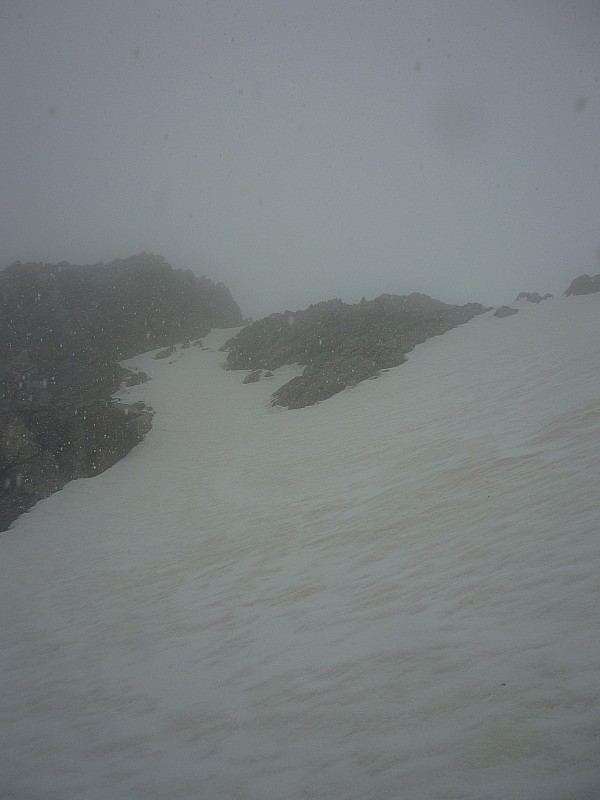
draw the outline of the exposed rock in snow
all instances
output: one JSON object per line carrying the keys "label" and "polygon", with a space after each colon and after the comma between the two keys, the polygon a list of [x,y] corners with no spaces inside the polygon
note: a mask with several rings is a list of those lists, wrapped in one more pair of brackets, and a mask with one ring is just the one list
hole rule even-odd
{"label": "exposed rock in snow", "polygon": [[600,291],[600,274],[592,277],[586,274],[584,274],[574,279],[568,288],[565,292],[566,296],[575,295],[583,295],[593,293]]}
{"label": "exposed rock in snow", "polygon": [[261,378],[262,370],[254,370],[248,374],[243,380],[243,384],[248,384],[258,382]]}
{"label": "exposed rock in snow", "polygon": [[415,293],[408,296],[383,295],[369,302],[365,300],[356,305],[348,305],[339,300],[332,300],[314,305],[303,311],[274,314],[245,328],[223,346],[228,350],[227,363],[231,369],[261,369],[272,370],[285,364],[297,363],[305,366],[304,372],[273,393],[273,403],[291,408],[300,408],[328,398],[345,388],[377,375],[380,370],[402,364],[408,351],[431,336],[439,335],[487,310],[482,305],[475,303],[459,306],[449,305],[421,294]]}
{"label": "exposed rock in snow", "polygon": [[148,376],[143,371],[139,370],[129,370],[128,373],[123,382],[125,386],[130,387],[138,385],[145,383],[149,380]]}
{"label": "exposed rock in snow", "polygon": [[500,318],[506,317],[518,313],[518,309],[515,309],[508,306],[501,306],[494,312],[494,316]]}
{"label": "exposed rock in snow", "polygon": [[514,302],[517,302],[521,300],[525,300],[532,303],[538,304],[543,301],[549,299],[553,298],[553,294],[547,293],[543,296],[536,292],[520,292],[518,296],[516,297]]}
{"label": "exposed rock in snow", "polygon": [[597,733],[600,716],[600,500],[600,294],[524,305],[508,324],[480,317],[415,347],[402,367],[294,414],[268,405],[273,387],[290,379],[297,367],[281,366],[272,379],[244,388],[238,374],[223,369],[219,348],[229,333],[215,330],[205,338],[211,352],[190,348],[171,366],[147,353],[126,364],[148,372],[150,383],[121,391],[124,401],[146,400],[157,410],[153,428],[142,445],[93,481],[76,481],[40,503],[0,537],[0,616],[2,671],[0,706],[1,796],[8,798],[127,800],[134,798],[336,800],[477,800],[597,798],[600,776]]}
{"label": "exposed rock in snow", "polygon": [[155,353],[154,358],[158,360],[163,359],[169,358],[171,356],[175,353],[175,346],[170,346]]}
{"label": "exposed rock in snow", "polygon": [[148,379],[143,372],[130,372],[119,366],[118,359],[205,333],[214,325],[241,325],[242,315],[225,286],[172,268],[161,257],[142,254],[126,259],[82,267],[67,264],[13,264],[0,273],[0,449],[0,530],[4,530],[20,513],[73,478],[95,476],[124,456],[151,427],[150,415],[139,412],[127,413],[110,405],[110,397],[122,382],[131,387]]}

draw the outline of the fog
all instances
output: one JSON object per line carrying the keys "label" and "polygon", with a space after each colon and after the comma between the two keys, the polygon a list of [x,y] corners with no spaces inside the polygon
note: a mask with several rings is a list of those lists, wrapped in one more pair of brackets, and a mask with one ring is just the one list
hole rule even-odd
{"label": "fog", "polygon": [[364,2],[328,0],[228,2],[139,0],[94,2],[5,0],[0,6],[1,163],[0,266],[16,260],[94,262],[146,251],[162,254],[171,263],[225,282],[246,314],[256,317],[334,296],[351,302],[385,292],[423,291],[451,302],[479,301],[494,304],[511,301],[520,290],[560,292],[577,274],[600,272],[600,8],[596,2]]}

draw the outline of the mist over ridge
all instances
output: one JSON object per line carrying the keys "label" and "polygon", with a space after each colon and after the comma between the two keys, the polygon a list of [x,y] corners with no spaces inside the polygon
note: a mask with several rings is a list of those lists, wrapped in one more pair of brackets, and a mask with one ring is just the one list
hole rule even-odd
{"label": "mist over ridge", "polygon": [[520,288],[557,293],[577,274],[598,272],[600,181],[597,142],[600,119],[600,11],[596,3],[443,3],[438,1],[289,3],[261,0],[251,3],[182,2],[169,9],[157,0],[87,4],[62,0],[50,6],[16,1],[0,8],[0,99],[4,110],[0,154],[5,171],[0,209],[0,266],[17,260],[88,263],[142,251],[164,253],[176,268],[191,268],[226,284],[247,315],[255,318],[335,297],[351,303],[375,295],[421,292],[459,304],[475,299],[490,305],[509,302]]}

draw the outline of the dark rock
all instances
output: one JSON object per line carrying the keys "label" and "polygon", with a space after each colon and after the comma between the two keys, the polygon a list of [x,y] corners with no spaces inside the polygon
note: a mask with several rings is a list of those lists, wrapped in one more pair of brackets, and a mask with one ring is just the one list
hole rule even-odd
{"label": "dark rock", "polygon": [[269,370],[265,371],[263,378],[264,377],[273,377],[274,373],[271,371]]}
{"label": "dark rock", "polygon": [[254,370],[247,375],[243,380],[243,384],[248,384],[260,381],[261,375],[262,370]]}
{"label": "dark rock", "polygon": [[544,299],[539,293],[535,292],[522,292],[516,297],[514,302],[518,302],[519,300],[524,299],[529,302],[538,304]]}
{"label": "dark rock", "polygon": [[568,288],[565,292],[566,296],[575,295],[583,295],[593,293],[600,291],[600,274],[592,277],[586,274],[584,274],[574,279]]}
{"label": "dark rock", "polygon": [[193,346],[201,347],[202,349],[203,345],[203,341],[201,339],[195,340],[197,341],[192,342]]}
{"label": "dark rock", "polygon": [[3,473],[13,466],[30,460],[39,454],[41,450],[32,433],[19,415],[6,409],[0,409],[0,473]]}
{"label": "dark rock", "polygon": [[0,530],[5,530],[18,515],[74,478],[90,477],[110,467],[129,452],[151,428],[152,416],[142,403],[125,406],[111,403],[111,396],[123,383],[132,387],[149,379],[143,372],[124,369],[117,361],[159,347],[171,347],[177,342],[206,334],[212,326],[240,326],[243,316],[225,286],[173,268],[160,257],[144,253],[127,259],[81,267],[68,264],[13,264],[0,273]]}
{"label": "dark rock", "polygon": [[183,342],[182,340],[181,347],[183,349],[187,349],[189,348],[191,343],[190,342],[189,340],[184,340]]}
{"label": "dark rock", "polygon": [[546,293],[542,298],[542,300],[553,299],[554,297],[554,295],[550,293]]}
{"label": "dark rock", "polygon": [[243,317],[224,284],[215,284],[206,277],[198,278],[190,271],[174,270],[162,257],[143,254],[102,264],[79,267],[68,264],[13,264],[0,273],[0,363],[13,359],[26,347],[34,363],[72,356],[92,359],[100,353],[119,360],[147,351],[204,335],[213,327],[233,327],[241,324]]}
{"label": "dark rock", "polygon": [[522,299],[532,303],[538,304],[544,300],[552,298],[553,296],[552,294],[548,293],[543,296],[536,292],[521,292],[516,298],[514,302],[517,302]]}
{"label": "dark rock", "polygon": [[113,400],[111,404],[114,409],[121,411],[127,416],[139,414],[150,409],[148,408],[143,401],[137,401],[133,403],[126,403],[121,401]]}
{"label": "dark rock", "polygon": [[12,521],[36,502],[58,490],[73,478],[91,477],[104,471],[125,456],[151,428],[151,416],[146,410],[133,406],[129,409],[114,407],[102,400],[95,400],[74,408],[67,403],[45,408],[41,407],[20,413],[0,412],[3,434],[0,440],[0,529],[5,530]]}
{"label": "dark rock", "polygon": [[156,360],[169,358],[175,351],[175,346],[170,346],[158,352],[153,356]]}
{"label": "dark rock", "polygon": [[123,382],[125,387],[131,387],[145,383],[149,381],[148,375],[144,372],[140,370],[127,370],[130,374],[125,378]]}
{"label": "dark rock", "polygon": [[495,317],[502,318],[518,313],[518,309],[515,309],[508,306],[502,306],[497,308],[494,314]]}
{"label": "dark rock", "polygon": [[299,363],[305,367],[303,375],[293,379],[273,393],[273,403],[293,408],[299,408],[325,399],[347,387],[378,374],[380,370],[402,364],[408,351],[431,336],[440,334],[488,310],[479,304],[452,306],[416,293],[408,296],[382,295],[374,300],[348,306],[339,300],[332,300],[314,305],[303,311],[274,314],[245,328],[227,342],[223,349],[228,351],[227,362],[229,369],[273,370],[285,364]]}

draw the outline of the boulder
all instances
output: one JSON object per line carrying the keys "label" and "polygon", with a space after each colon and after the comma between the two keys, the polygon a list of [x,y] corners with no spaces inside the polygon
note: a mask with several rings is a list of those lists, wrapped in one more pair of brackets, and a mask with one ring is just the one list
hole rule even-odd
{"label": "boulder", "polygon": [[548,293],[543,296],[536,292],[522,292],[516,297],[514,302],[517,302],[523,299],[529,302],[533,303],[538,304],[544,300],[554,297],[552,294]]}
{"label": "boulder", "polygon": [[535,292],[522,292],[516,297],[514,302],[517,302],[523,299],[529,302],[538,304],[544,299],[539,293]]}
{"label": "boulder", "polygon": [[128,370],[128,374],[129,373],[123,382],[125,387],[131,387],[145,383],[149,381],[149,378],[147,374],[141,370]]}
{"label": "boulder", "polygon": [[248,384],[260,381],[262,370],[254,370],[247,375],[243,380],[243,384]]}
{"label": "boulder", "polygon": [[600,291],[600,274],[592,277],[586,274],[584,274],[574,279],[568,288],[565,292],[566,296],[575,295],[583,295],[593,293]]}
{"label": "boulder", "polygon": [[175,350],[175,346],[170,346],[162,350],[161,350],[154,355],[154,359],[159,360],[168,358],[174,354]]}
{"label": "boulder", "polygon": [[502,306],[497,308],[494,314],[495,317],[502,318],[518,313],[518,310],[508,306]]}

